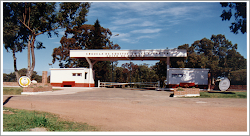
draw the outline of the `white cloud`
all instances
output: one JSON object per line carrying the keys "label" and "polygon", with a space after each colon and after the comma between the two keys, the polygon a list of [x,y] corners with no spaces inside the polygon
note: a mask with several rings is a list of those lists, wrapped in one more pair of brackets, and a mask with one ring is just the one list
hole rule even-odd
{"label": "white cloud", "polygon": [[163,29],[141,29],[139,30],[134,30],[130,32],[132,33],[157,33],[161,31]]}
{"label": "white cloud", "polygon": [[106,27],[109,28],[114,35],[114,32],[112,32],[120,28],[120,26],[117,26],[114,25]]}
{"label": "white cloud", "polygon": [[[207,18],[206,16],[211,10],[208,8],[214,4],[204,4],[204,2],[93,2],[91,6],[89,17],[91,17],[94,19],[98,18],[101,22],[101,25],[104,26],[112,31],[124,31],[132,33],[156,33],[160,31],[158,28],[164,29],[172,28],[173,26],[180,25],[185,23],[189,23],[201,20],[201,19]],[[107,18],[108,15],[112,18]],[[144,30],[137,30],[139,29],[146,29]],[[156,29],[154,30],[148,30],[150,29]]]}
{"label": "white cloud", "polygon": [[182,15],[195,11],[200,11],[205,9],[204,5],[203,3],[202,7],[200,3],[190,2],[186,2],[182,3],[178,2],[93,2],[92,5],[91,9],[94,8],[94,10],[102,8],[107,9],[115,9],[117,14],[118,12],[120,15],[124,12],[125,13],[129,12],[131,13],[135,13],[143,15],[157,15],[168,14],[172,16],[180,15],[184,14]]}
{"label": "white cloud", "polygon": [[119,18],[117,19],[112,23],[115,25],[123,25],[136,22],[140,20],[137,18],[133,18],[121,19]]}
{"label": "white cloud", "polygon": [[150,35],[143,35],[145,36],[140,36],[135,39],[139,39],[138,40],[140,39],[149,38],[154,38]]}
{"label": "white cloud", "polygon": [[150,21],[145,21],[139,26],[152,26],[156,25],[156,24]]}
{"label": "white cloud", "polygon": [[157,24],[151,21],[143,21],[143,19],[141,19],[140,22],[143,22],[141,23],[140,24],[138,20],[138,23],[131,24],[128,26],[133,26],[146,27],[153,26],[157,26]]}
{"label": "white cloud", "polygon": [[120,40],[122,41],[133,44],[138,42],[138,40],[131,38],[124,38]]}
{"label": "white cloud", "polygon": [[107,7],[119,10],[129,10],[133,12],[139,12],[143,13],[143,11],[148,11],[153,9],[157,9],[157,8],[165,6],[161,3],[163,2],[116,2],[118,3],[115,2],[111,3],[105,3],[107,4],[104,6],[109,6]]}

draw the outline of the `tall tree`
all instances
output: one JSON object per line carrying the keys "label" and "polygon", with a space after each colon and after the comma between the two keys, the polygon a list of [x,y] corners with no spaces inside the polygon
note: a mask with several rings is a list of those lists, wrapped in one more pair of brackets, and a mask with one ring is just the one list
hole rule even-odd
{"label": "tall tree", "polygon": [[163,84],[166,79],[167,69],[167,65],[166,61],[160,61],[156,63],[152,68],[155,72],[158,77],[158,81],[162,82],[161,83],[161,87],[163,87]]}
{"label": "tall tree", "polygon": [[[75,50],[82,49],[80,50],[91,49],[120,49],[119,45],[117,44],[113,44],[110,40],[111,35],[112,37],[112,32],[108,29],[104,28],[99,25],[96,24],[99,23],[98,19],[94,25],[85,24],[81,26],[76,26],[72,28],[68,28],[65,32],[65,36],[62,37],[60,43],[62,44],[58,48],[54,48],[52,55],[53,59],[52,62],[54,63],[59,60],[59,66],[62,67],[85,67],[89,65],[85,59],[82,60],[80,59],[73,59],[69,57],[69,54],[70,50]],[[67,37],[67,35],[72,35],[72,37]],[[99,29],[98,31],[96,30]]]}
{"label": "tall tree", "polygon": [[235,22],[231,23],[230,29],[232,33],[238,34],[239,29],[243,34],[246,33],[246,10],[247,12],[246,5],[248,3],[244,2],[222,2],[220,3],[223,8],[225,8],[230,7],[226,10],[223,10],[223,11],[220,17],[222,18],[222,21],[228,20],[228,22],[231,18],[234,13]]}
{"label": "tall tree", "polygon": [[219,34],[217,35],[212,35],[210,39],[204,38],[200,40],[195,41],[190,47],[186,44],[178,47],[180,49],[187,49],[188,55],[187,59],[186,60],[179,63],[179,67],[185,65],[185,67],[194,68],[209,68],[211,72],[213,77],[215,78],[223,76],[228,76],[231,70],[232,71],[238,70],[247,68],[246,67],[246,59],[238,52],[237,51],[237,44],[232,44],[232,42],[227,39],[224,35]]}
{"label": "tall tree", "polygon": [[126,69],[123,71],[126,73],[127,77],[127,82],[133,82],[132,79],[132,75],[133,67],[134,63],[132,62],[128,63],[122,64],[122,68]]}
{"label": "tall tree", "polygon": [[106,38],[102,36],[102,33],[100,24],[98,19],[97,19],[94,25],[94,30],[93,30],[89,33],[94,36],[90,37],[90,39],[91,47],[88,48],[97,49],[101,49],[106,46],[102,44],[105,44],[105,41],[102,39]]}
{"label": "tall tree", "polygon": [[[35,56],[34,49],[36,48],[38,49],[45,48],[42,42],[36,41],[36,37],[42,34],[47,33],[48,37],[51,37],[53,32],[55,35],[59,35],[57,29],[61,28],[70,27],[78,25],[82,25],[86,20],[85,17],[91,4],[87,3],[60,3],[60,7],[59,12],[56,8],[56,3],[48,2],[40,2],[34,3],[28,2],[24,3],[10,2],[5,2],[4,5],[4,43],[6,49],[11,49],[13,53],[14,65],[14,70],[16,67],[16,59],[14,53],[18,52],[27,47],[28,51],[28,67],[26,76],[31,77],[35,66]],[[7,37],[9,34],[14,42],[9,42]],[[35,47],[35,41],[37,46]]]}
{"label": "tall tree", "polygon": [[4,46],[7,51],[8,52],[12,52],[13,59],[14,61],[13,66],[14,64],[14,68],[16,80],[17,82],[19,78],[20,77],[18,71],[16,63],[17,62],[16,53],[17,52],[22,52],[22,51],[26,46],[27,39],[27,35],[22,36],[21,32],[22,33],[23,31],[25,35],[26,30],[24,26],[19,24],[17,16],[18,13],[14,12],[12,12],[12,9],[16,9],[18,8],[18,4],[9,3],[5,3],[4,1],[3,6],[4,4],[3,9],[3,40]]}
{"label": "tall tree", "polygon": [[114,80],[115,82],[119,82],[123,83],[127,82],[127,76],[128,70],[127,72],[124,68],[120,67],[115,67],[114,74]]}
{"label": "tall tree", "polygon": [[[54,48],[52,56],[53,58],[52,62],[54,63],[59,60],[59,65],[61,68],[66,67],[89,67],[88,62],[84,59],[73,59],[69,57],[69,54],[70,50],[74,50],[97,49],[120,49],[120,46],[117,44],[113,44],[112,40],[111,42],[110,40],[111,35],[112,37],[112,32],[108,29],[101,27],[101,26],[98,20],[97,19],[94,25],[85,24],[80,26],[75,26],[71,28],[70,27],[65,31],[65,35],[62,37],[60,43],[62,44],[58,48]],[[110,74],[111,64],[110,60],[105,62],[98,62],[94,65],[93,69],[95,70],[95,80],[107,81],[111,81]],[[71,34],[71,37],[67,36]]]}

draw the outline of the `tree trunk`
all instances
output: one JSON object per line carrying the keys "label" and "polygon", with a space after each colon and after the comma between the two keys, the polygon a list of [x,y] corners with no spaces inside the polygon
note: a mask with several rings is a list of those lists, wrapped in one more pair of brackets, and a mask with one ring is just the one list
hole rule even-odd
{"label": "tree trunk", "polygon": [[[31,75],[32,76],[35,65],[35,59],[34,46],[36,36],[34,34],[33,37],[31,47],[32,63],[30,71]],[[31,79],[31,78],[30,77],[30,79]]]}
{"label": "tree trunk", "polygon": [[[31,50],[29,51],[31,51],[32,61],[31,68],[30,66],[30,62],[29,63],[28,67],[30,68],[27,70],[27,78],[28,76],[31,80],[31,76],[32,76],[35,65],[35,58],[34,47],[35,39],[36,37],[34,33],[32,36],[32,41],[30,45]],[[29,62],[30,60],[30,59],[29,57]]]}
{"label": "tree trunk", "polygon": [[16,81],[19,82],[20,75],[19,75],[16,64],[16,59],[17,59],[15,55],[15,51],[13,50],[12,49],[13,55],[14,65],[14,69],[16,77]]}
{"label": "tree trunk", "polygon": [[28,54],[27,52],[28,56],[28,66],[26,76],[30,78],[31,76],[31,71],[30,73],[31,68],[30,65],[31,63],[30,56],[31,42],[32,35],[29,35],[28,46]]}

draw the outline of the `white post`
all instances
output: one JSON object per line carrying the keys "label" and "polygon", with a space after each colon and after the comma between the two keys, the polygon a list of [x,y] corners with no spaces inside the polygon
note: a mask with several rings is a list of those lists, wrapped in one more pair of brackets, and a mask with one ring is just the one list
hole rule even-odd
{"label": "white post", "polygon": [[170,61],[170,57],[167,57],[167,73],[166,77],[167,81],[167,85],[169,85],[169,69]]}
{"label": "white post", "polygon": [[98,80],[98,88],[100,88],[100,80]]}

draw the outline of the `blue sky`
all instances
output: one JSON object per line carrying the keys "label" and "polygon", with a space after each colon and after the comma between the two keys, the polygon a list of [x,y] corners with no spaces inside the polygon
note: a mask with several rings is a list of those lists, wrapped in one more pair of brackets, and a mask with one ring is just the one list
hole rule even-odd
{"label": "blue sky", "polygon": [[[114,35],[119,34],[119,36],[113,36],[111,40],[120,45],[121,49],[166,49],[168,46],[168,49],[176,48],[181,45],[186,44],[190,45],[195,41],[204,38],[209,38],[213,35],[222,34],[234,44],[238,43],[238,52],[247,59],[247,34],[238,33],[237,35],[230,32],[229,27],[232,21],[223,21],[220,17],[223,10],[219,2],[92,2],[89,11],[86,24],[94,24],[97,19],[99,20],[101,26],[105,28],[109,28]],[[52,55],[53,49],[60,46],[60,40],[64,32],[61,29],[59,37],[54,36],[48,39],[47,35],[41,35],[37,37],[37,41],[43,42],[47,49],[35,50],[36,64],[34,70],[38,72],[41,76],[42,71],[49,71],[49,68],[59,68],[58,62],[49,67],[49,63],[52,63]],[[3,73],[9,73],[14,71],[12,54],[8,52],[2,47],[3,54],[2,59],[3,57]],[[17,69],[27,68],[27,50],[25,50],[21,53],[16,53],[17,61]],[[136,64],[141,64],[146,63],[153,66],[157,61],[132,61]],[[118,67],[119,66],[128,61],[119,61]]]}

